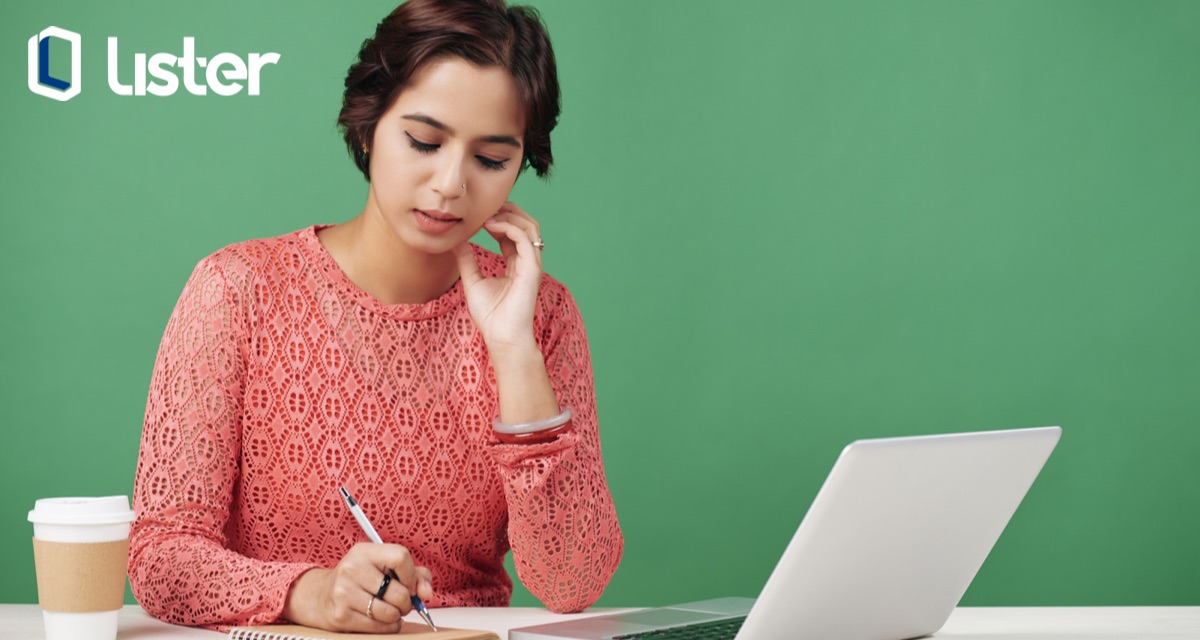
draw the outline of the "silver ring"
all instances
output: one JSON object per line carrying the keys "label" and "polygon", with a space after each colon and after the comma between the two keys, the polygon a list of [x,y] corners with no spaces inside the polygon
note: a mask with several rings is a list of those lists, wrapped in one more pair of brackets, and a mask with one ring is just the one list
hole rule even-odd
{"label": "silver ring", "polygon": [[377,597],[372,596],[366,609],[366,616],[370,619],[374,620],[372,610],[373,604]]}
{"label": "silver ring", "polygon": [[543,239],[539,237],[537,240],[532,243],[534,247],[540,250],[544,250],[545,246]]}

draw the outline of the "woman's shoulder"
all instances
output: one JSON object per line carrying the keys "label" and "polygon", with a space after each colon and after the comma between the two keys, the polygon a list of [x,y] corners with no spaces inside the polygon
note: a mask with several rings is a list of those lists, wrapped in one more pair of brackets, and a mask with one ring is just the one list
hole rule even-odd
{"label": "woman's shoulder", "polygon": [[218,269],[228,278],[242,279],[251,276],[264,276],[269,277],[302,271],[302,265],[308,261],[305,255],[308,242],[316,242],[315,227],[307,227],[302,229],[278,236],[245,240],[230,244],[216,251],[202,259],[199,268],[206,266]]}
{"label": "woman's shoulder", "polygon": [[[502,275],[506,267],[506,260],[503,256],[472,242],[471,247],[475,254],[476,260],[482,274],[488,277]],[[543,272],[539,293],[539,298],[570,299],[570,293],[565,284],[548,273]]]}
{"label": "woman's shoulder", "polygon": [[[552,322],[556,325],[576,326],[582,323],[579,309],[568,287],[561,281],[548,273],[543,272],[539,288],[535,314],[535,326],[543,326],[548,322]],[[481,271],[486,276],[495,276],[504,274],[507,261],[503,256],[485,248],[471,244]]]}

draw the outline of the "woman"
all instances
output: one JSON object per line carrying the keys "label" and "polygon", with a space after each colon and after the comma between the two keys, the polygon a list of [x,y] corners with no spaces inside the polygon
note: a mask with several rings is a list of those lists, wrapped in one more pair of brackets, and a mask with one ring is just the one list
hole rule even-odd
{"label": "woman", "polygon": [[[543,177],[552,163],[550,136],[560,110],[555,65],[547,34],[533,11],[495,1],[412,0],[382,21],[348,73],[340,124],[352,155],[370,184],[365,208],[351,221],[228,246],[197,265],[167,325],[152,378],[137,474],[129,572],[133,590],[146,611],[169,622],[218,628],[285,620],[338,631],[396,632],[415,592],[431,606],[507,605],[513,587],[502,560],[510,548],[523,583],[552,611],[580,611],[596,600],[619,563],[623,542],[601,462],[589,352],[579,312],[565,286],[542,273],[538,222],[507,198],[520,172],[529,165]],[[350,489],[387,544],[370,545],[339,496],[339,485]],[[502,257],[467,242],[481,227],[498,241]]]}

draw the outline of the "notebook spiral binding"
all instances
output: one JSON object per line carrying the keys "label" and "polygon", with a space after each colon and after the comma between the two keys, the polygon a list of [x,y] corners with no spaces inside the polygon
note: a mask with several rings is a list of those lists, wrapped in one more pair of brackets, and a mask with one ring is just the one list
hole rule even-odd
{"label": "notebook spiral binding", "polygon": [[264,631],[259,631],[247,629],[232,629],[229,634],[230,640],[307,640],[305,637]]}

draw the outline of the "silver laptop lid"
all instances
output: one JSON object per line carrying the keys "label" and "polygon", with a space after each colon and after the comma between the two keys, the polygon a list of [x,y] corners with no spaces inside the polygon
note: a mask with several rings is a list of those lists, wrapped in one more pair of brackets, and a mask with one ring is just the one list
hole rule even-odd
{"label": "silver laptop lid", "polygon": [[930,635],[945,623],[1058,442],[1060,427],[857,441],[844,449],[761,593],[737,636],[738,640],[790,640],[843,638],[893,640]]}

